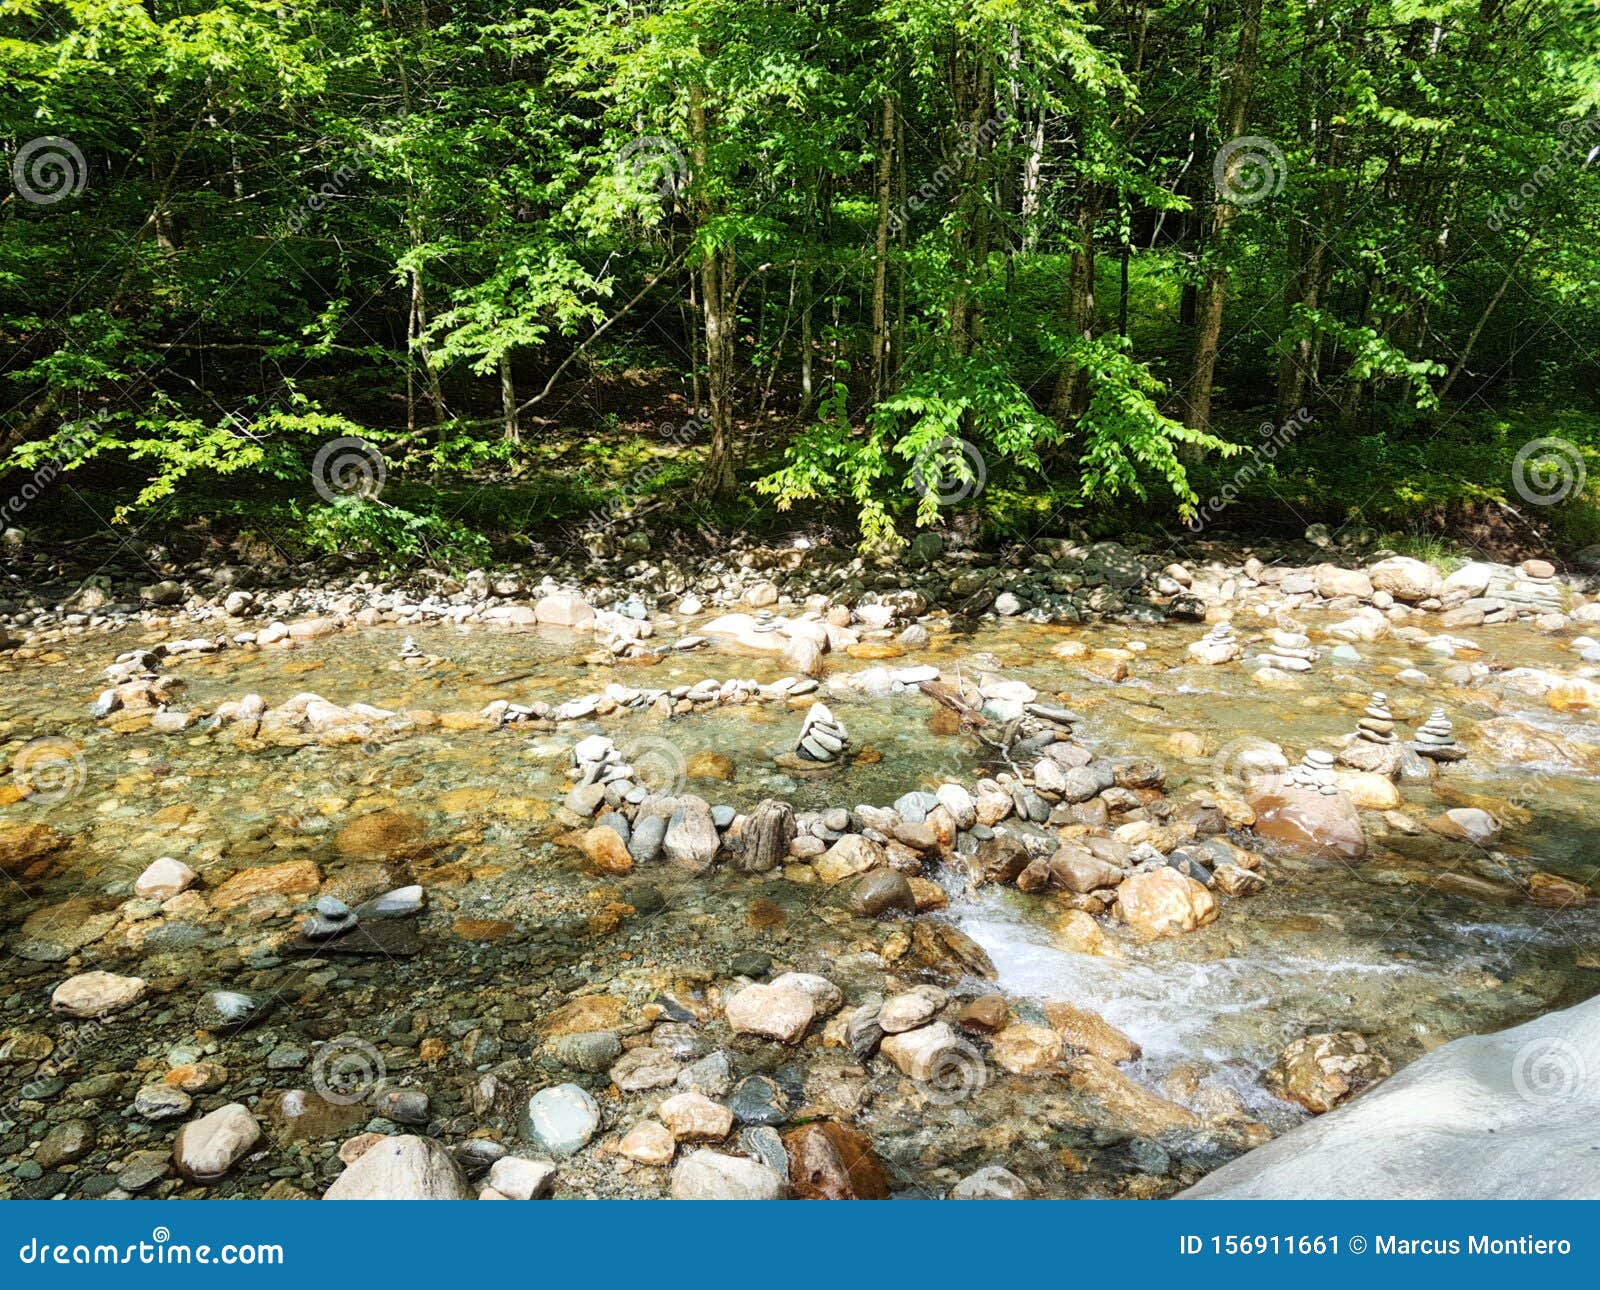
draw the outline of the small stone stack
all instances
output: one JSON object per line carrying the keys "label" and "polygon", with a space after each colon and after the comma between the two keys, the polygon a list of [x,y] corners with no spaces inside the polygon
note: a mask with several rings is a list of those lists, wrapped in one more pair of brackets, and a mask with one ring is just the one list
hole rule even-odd
{"label": "small stone stack", "polygon": [[1435,707],[1426,721],[1418,729],[1411,744],[1412,750],[1420,756],[1439,762],[1452,762],[1462,760],[1467,752],[1457,744],[1453,731],[1453,726],[1442,707]]}
{"label": "small stone stack", "polygon": [[1292,786],[1319,792],[1325,795],[1332,795],[1338,792],[1334,769],[1334,755],[1322,749],[1308,749],[1301,762],[1289,770],[1284,778]]}
{"label": "small stone stack", "polygon": [[795,753],[805,761],[827,764],[838,761],[848,748],[849,740],[845,727],[835,719],[826,705],[819,702],[812,705],[804,720]]}
{"label": "small stone stack", "polygon": [[1188,647],[1188,656],[1205,665],[1220,665],[1236,659],[1242,650],[1229,622],[1219,622],[1207,633]]}
{"label": "small stone stack", "polygon": [[1337,759],[1339,763],[1357,770],[1393,775],[1399,772],[1403,754],[1394,731],[1395,723],[1384,692],[1374,692],[1354,735],[1340,752]]}
{"label": "small stone stack", "polygon": [[300,931],[307,941],[329,941],[345,935],[356,928],[358,921],[356,914],[344,902],[332,897],[326,896],[317,900],[314,912],[306,919]]}
{"label": "small stone stack", "polygon": [[1305,634],[1275,628],[1270,634],[1271,648],[1258,655],[1258,662],[1285,671],[1300,672],[1309,671],[1318,653]]}
{"label": "small stone stack", "polygon": [[567,773],[574,782],[565,804],[580,815],[592,816],[605,804],[615,805],[625,800],[635,802],[647,795],[647,790],[633,782],[634,771],[608,737],[593,735],[580,740],[573,750],[573,763]]}

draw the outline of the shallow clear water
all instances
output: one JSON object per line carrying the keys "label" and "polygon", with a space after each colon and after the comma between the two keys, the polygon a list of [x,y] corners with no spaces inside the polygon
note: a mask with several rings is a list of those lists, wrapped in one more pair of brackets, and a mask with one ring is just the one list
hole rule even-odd
{"label": "shallow clear water", "polygon": [[[935,704],[918,694],[823,694],[857,746],[877,754],[833,773],[797,776],[772,760],[791,746],[806,703],[723,707],[665,720],[646,713],[611,714],[545,731],[431,728],[382,744],[280,746],[241,742],[227,730],[163,735],[94,723],[88,713],[107,661],[151,636],[75,639],[44,658],[0,664],[0,734],[16,748],[38,738],[66,739],[80,751],[73,792],[3,807],[0,821],[43,822],[76,839],[62,869],[6,912],[10,930],[40,906],[76,896],[115,909],[131,879],[160,854],[180,855],[197,868],[310,857],[332,878],[360,864],[334,845],[340,827],[375,809],[401,809],[422,820],[431,849],[405,872],[443,898],[427,915],[423,955],[372,984],[376,1007],[402,1009],[466,983],[489,1001],[531,960],[564,988],[691,966],[718,976],[750,946],[823,967],[876,933],[812,892],[781,881],[634,873],[666,894],[666,913],[595,933],[592,918],[622,890],[555,841],[567,828],[557,813],[570,746],[587,733],[606,733],[624,750],[666,746],[691,792],[743,809],[772,796],[805,808],[891,802],[906,790],[974,778],[982,751],[960,735],[941,734]],[[1370,817],[1373,852],[1359,868],[1267,858],[1268,892],[1225,904],[1220,921],[1193,935],[1142,944],[1108,923],[1119,957],[1093,958],[1058,948],[1051,928],[1061,912],[1048,898],[988,889],[972,896],[953,880],[951,917],[989,952],[1007,994],[1092,1008],[1144,1047],[1133,1075],[1155,1089],[1199,1062],[1202,1082],[1232,1088],[1252,1114],[1279,1128],[1301,1114],[1267,1094],[1258,1078],[1287,1040],[1310,1029],[1358,1029],[1400,1062],[1458,1035],[1505,1025],[1593,993],[1600,975],[1578,961],[1600,947],[1600,911],[1543,909],[1517,900],[1511,865],[1591,878],[1600,784],[1568,769],[1538,776],[1478,749],[1434,784],[1404,786],[1407,810],[1418,819],[1449,806],[1527,796],[1496,858],[1429,835],[1401,837]],[[1473,632],[1481,650],[1450,661],[1403,641],[1364,646],[1359,666],[1324,660],[1290,689],[1262,689],[1241,665],[1201,668],[1183,657],[1198,627],[1055,629],[1000,622],[963,635],[936,632],[932,647],[887,663],[831,656],[834,675],[914,662],[1024,680],[1083,715],[1078,738],[1099,754],[1145,754],[1167,765],[1171,793],[1214,783],[1211,753],[1186,762],[1167,746],[1174,731],[1193,732],[1214,749],[1244,735],[1272,738],[1292,757],[1351,729],[1368,692],[1381,687],[1407,729],[1442,703],[1467,741],[1475,721],[1508,715],[1587,743],[1597,741],[1593,714],[1561,714],[1486,677],[1453,684],[1448,670],[1469,661],[1573,671],[1576,656],[1561,642],[1515,627]],[[737,676],[768,683],[784,673],[776,661],[701,650],[646,667],[612,662],[570,634],[438,628],[410,632],[441,664],[420,670],[393,667],[403,633],[390,627],[351,631],[286,650],[237,650],[175,662],[190,704],[207,709],[254,691],[275,705],[302,691],[394,709],[468,715],[494,700],[560,702],[617,683],[658,688]],[[176,974],[192,986],[226,984],[272,958],[211,924],[120,956],[118,970]],[[12,959],[0,969],[8,1025],[31,1023],[59,967]],[[1093,674],[1102,660],[1061,661],[1050,650],[1068,639],[1117,650],[1136,642],[1126,680],[1114,685]],[[462,932],[463,919],[507,926],[487,941]],[[1452,870],[1478,880],[1472,890],[1437,883]],[[1395,680],[1409,666],[1431,677],[1424,689]]]}

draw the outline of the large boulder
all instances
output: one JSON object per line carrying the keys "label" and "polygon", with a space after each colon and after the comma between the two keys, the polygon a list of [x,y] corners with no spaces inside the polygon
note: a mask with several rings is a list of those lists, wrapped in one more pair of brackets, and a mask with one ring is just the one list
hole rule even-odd
{"label": "large boulder", "polygon": [[1256,833],[1292,851],[1309,856],[1330,856],[1349,861],[1359,860],[1365,855],[1367,843],[1358,812],[1348,796],[1341,792],[1329,794],[1295,785],[1282,777],[1273,777],[1262,782],[1246,795],[1247,803],[1254,813]]}
{"label": "large boulder", "polygon": [[1367,572],[1374,590],[1389,592],[1395,600],[1411,603],[1438,596],[1443,588],[1443,578],[1433,566],[1412,557],[1393,556],[1377,562]]}
{"label": "large boulder", "polygon": [[1330,564],[1321,564],[1312,571],[1318,594],[1329,599],[1349,596],[1364,599],[1370,597],[1374,590],[1372,581],[1364,570],[1356,569],[1346,569]]}
{"label": "large boulder", "polygon": [[570,628],[574,630],[592,630],[595,620],[595,611],[588,603],[578,596],[566,593],[558,593],[544,597],[534,605],[534,618],[538,624]]}
{"label": "large boulder", "polygon": [[1156,936],[1193,931],[1214,921],[1219,914],[1216,899],[1202,884],[1173,868],[1163,867],[1134,874],[1123,882],[1117,892],[1117,910],[1124,922],[1137,931]]}
{"label": "large boulder", "polygon": [[1437,1048],[1366,1094],[1260,1147],[1212,1173],[1182,1195],[1192,1198],[1288,1199],[1594,1199],[1600,1196],[1600,1154],[1592,1149],[1600,1131],[1600,997],[1497,1034],[1462,1038]]}

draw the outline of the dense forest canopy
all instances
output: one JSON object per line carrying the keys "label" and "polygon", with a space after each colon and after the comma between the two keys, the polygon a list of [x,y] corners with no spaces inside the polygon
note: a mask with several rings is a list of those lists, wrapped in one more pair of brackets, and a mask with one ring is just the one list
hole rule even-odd
{"label": "dense forest canopy", "polygon": [[481,555],[484,531],[515,519],[438,501],[451,478],[547,486],[520,521],[606,503],[623,513],[657,495],[765,511],[843,505],[868,544],[889,548],[978,492],[1000,524],[1123,505],[1204,526],[1251,497],[1303,519],[1526,507],[1511,482],[1536,441],[1539,472],[1583,476],[1600,377],[1600,10],[1589,0],[1124,0],[1081,4],[978,0],[577,0],[549,9],[494,0],[301,3],[258,0],[0,0],[0,127],[9,184],[0,213],[0,493],[31,474],[73,471],[115,520],[270,508],[314,544]]}

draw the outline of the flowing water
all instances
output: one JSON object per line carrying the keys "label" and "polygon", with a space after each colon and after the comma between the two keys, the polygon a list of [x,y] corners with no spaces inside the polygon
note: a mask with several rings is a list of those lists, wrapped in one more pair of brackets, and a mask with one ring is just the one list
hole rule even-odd
{"label": "flowing water", "polygon": [[[601,987],[640,1001],[663,989],[692,1003],[749,951],[871,989],[883,979],[866,968],[887,927],[851,916],[836,893],[771,877],[686,877],[659,867],[608,878],[556,840],[572,826],[559,809],[571,745],[600,732],[645,761],[653,747],[689,770],[688,790],[743,810],[770,796],[804,809],[890,803],[907,790],[974,779],[984,751],[942,722],[932,701],[885,685],[826,697],[866,757],[828,776],[793,775],[772,760],[793,743],[800,713],[772,704],[719,707],[673,719],[623,712],[540,730],[479,728],[467,716],[495,700],[560,702],[617,683],[661,688],[735,676],[768,683],[784,673],[776,661],[705,650],[641,667],[604,660],[581,635],[438,627],[411,631],[433,665],[399,667],[400,632],[380,627],[345,632],[289,649],[237,649],[172,662],[190,706],[208,710],[254,691],[276,706],[299,692],[444,717],[391,740],[257,742],[203,726],[172,735],[89,716],[107,662],[157,636],[84,637],[0,667],[5,756],[43,739],[66,751],[52,790],[0,808],[0,823],[44,824],[73,840],[42,876],[4,893],[5,933],[15,952],[0,963],[0,1024],[5,1035],[59,1031],[48,993],[68,972],[102,966],[160,983],[157,1009],[118,1022],[62,1070],[68,1099],[95,1072],[118,1072],[113,1117],[143,1078],[128,1072],[206,1053],[240,1073],[228,1097],[267,1095],[305,1080],[305,1047],[350,1030],[383,1039],[388,1070],[434,1089],[437,1123],[470,1132],[470,1083],[499,1059],[537,1060],[536,1018],[575,992]],[[1396,639],[1359,647],[1359,663],[1324,657],[1289,688],[1262,687],[1243,664],[1200,667],[1183,656],[1199,628],[1050,628],[995,622],[968,632],[936,631],[931,647],[888,664],[831,656],[835,674],[916,663],[1023,680],[1082,714],[1076,737],[1097,754],[1143,754],[1167,766],[1169,793],[1213,785],[1218,749],[1245,735],[1275,740],[1291,757],[1350,731],[1371,689],[1384,689],[1404,731],[1443,704],[1473,753],[1430,784],[1404,786],[1405,810],[1418,821],[1456,804],[1483,804],[1509,823],[1499,849],[1478,851],[1424,832],[1410,837],[1367,815],[1372,851],[1359,867],[1265,854],[1266,893],[1224,903],[1218,922],[1188,936],[1143,943],[1108,921],[1115,957],[1074,954],[1057,943],[1053,900],[942,877],[953,897],[947,916],[982,945],[1017,1003],[1067,1001],[1095,1010],[1143,1046],[1132,1078],[1183,1102],[1205,1087],[1231,1091],[1249,1115],[1279,1130],[1304,1116],[1265,1090],[1259,1077],[1287,1041],[1310,1030],[1358,1029],[1398,1065],[1449,1039],[1506,1025],[1590,995],[1600,982],[1600,912],[1541,908],[1520,898],[1516,875],[1538,870],[1591,879],[1600,784],[1573,767],[1517,764],[1470,740],[1475,722],[1505,716],[1586,744],[1597,738],[1591,713],[1564,714],[1496,682],[1498,669],[1532,666],[1571,673],[1578,663],[1569,643],[1515,627],[1479,630],[1452,656]],[[286,906],[247,917],[126,911],[133,878],[161,854],[185,859],[208,887],[245,865],[304,858],[360,898],[387,884],[420,881],[430,894],[414,956],[353,963],[296,960],[284,950]],[[885,1094],[861,1112],[901,1187],[942,1189],[957,1170],[998,1159],[1025,1166],[1059,1194],[1111,1194],[1131,1163],[1034,1089],[1003,1080],[976,1104],[925,1117]],[[189,1013],[199,991],[250,988],[280,1001],[263,1027],[220,1039],[198,1038]],[[3,1155],[12,1169],[57,1110],[13,1091],[39,1067],[11,1062]],[[331,1147],[361,1122],[349,1117],[318,1146],[285,1131],[276,1174],[310,1187],[338,1171]],[[426,846],[347,845],[346,825],[377,810],[420,819]],[[1126,652],[1127,679],[1100,680],[1101,658],[1065,661],[1051,651],[1066,640]],[[105,939],[76,944],[48,911],[66,910],[73,925],[121,909]],[[166,1126],[118,1121],[119,1155],[171,1140]],[[845,1075],[776,1068],[814,1103]],[[444,1062],[421,1058],[417,1039],[440,1033],[452,1047]],[[605,1170],[584,1184],[602,1194],[631,1194]],[[1175,732],[1191,732],[1190,760],[1172,752]]]}

